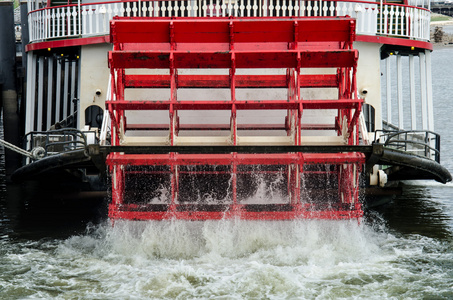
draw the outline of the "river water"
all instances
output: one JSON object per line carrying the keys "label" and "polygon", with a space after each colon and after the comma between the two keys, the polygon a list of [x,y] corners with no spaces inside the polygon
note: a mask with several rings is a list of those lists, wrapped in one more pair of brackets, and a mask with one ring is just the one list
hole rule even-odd
{"label": "river water", "polygon": [[[11,195],[19,197],[21,191],[9,190],[8,197],[3,183],[0,201],[0,299],[248,299],[453,299],[453,184],[442,185],[432,182],[406,182],[403,195],[396,197],[392,203],[368,213],[364,221],[328,221],[310,220],[271,222],[249,221],[223,221],[195,222],[173,221],[151,222],[117,222],[113,228],[108,221],[100,221],[87,218],[71,218],[71,213],[48,215],[30,208],[22,201],[11,201]],[[436,49],[433,53],[433,85],[435,104],[435,128],[442,136],[442,162],[453,173],[453,140],[450,133],[453,125],[450,108],[453,91],[453,47]]]}

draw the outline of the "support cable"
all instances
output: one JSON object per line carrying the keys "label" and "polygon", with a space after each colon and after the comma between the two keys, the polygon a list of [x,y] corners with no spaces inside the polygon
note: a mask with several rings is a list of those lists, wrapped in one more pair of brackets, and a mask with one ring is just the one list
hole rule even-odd
{"label": "support cable", "polygon": [[0,144],[9,149],[17,153],[30,158],[33,159],[37,159],[41,158],[41,151],[45,150],[41,147],[36,148],[29,152],[6,141],[2,139],[0,139]]}

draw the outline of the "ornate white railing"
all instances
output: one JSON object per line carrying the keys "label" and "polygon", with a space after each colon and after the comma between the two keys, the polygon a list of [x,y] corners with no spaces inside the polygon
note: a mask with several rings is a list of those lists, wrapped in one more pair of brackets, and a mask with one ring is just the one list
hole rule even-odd
{"label": "ornate white railing", "polygon": [[357,34],[370,35],[378,35],[407,38],[425,41],[429,41],[429,33],[430,11],[422,6],[413,6],[390,4],[380,2],[346,1],[337,0],[333,1],[267,0],[198,0],[181,1],[177,0],[171,1],[150,0],[144,1],[104,2],[86,4],[51,7],[30,11],[29,18],[30,42],[44,41],[49,39],[60,38],[87,37],[109,34],[109,21],[115,16],[122,16],[135,17],[139,16],[160,17],[166,16],[209,17],[261,17],[284,16],[343,16],[347,15],[357,19]]}

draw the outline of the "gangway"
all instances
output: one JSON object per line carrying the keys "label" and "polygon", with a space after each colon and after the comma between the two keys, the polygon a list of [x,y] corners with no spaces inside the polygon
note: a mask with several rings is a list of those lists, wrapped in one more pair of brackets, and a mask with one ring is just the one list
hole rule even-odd
{"label": "gangway", "polygon": [[[359,196],[360,177],[366,156],[359,152],[337,152],[335,145],[359,145],[359,117],[363,101],[357,97],[356,78],[358,52],[352,47],[355,36],[355,20],[347,17],[318,18],[314,17],[274,18],[133,18],[115,17],[110,24],[110,37],[114,49],[108,53],[111,73],[111,96],[106,105],[111,121],[111,145],[123,150],[108,154],[106,162],[109,167],[112,183],[112,200],[109,206],[109,216],[113,219],[159,220],[172,218],[194,220],[232,218],[278,220],[303,218],[342,219],[363,216]],[[320,152],[244,153],[237,151],[225,153],[152,153],[153,147],[185,147],[200,146],[222,148],[249,146],[263,147],[286,145],[319,147]],[[334,90],[334,97],[327,96],[326,90]],[[125,146],[136,150],[124,153]],[[276,99],[281,90],[286,97]],[[137,149],[147,148],[147,152],[137,153]],[[311,97],[302,97],[305,90]],[[323,122],[310,122],[318,118]]]}

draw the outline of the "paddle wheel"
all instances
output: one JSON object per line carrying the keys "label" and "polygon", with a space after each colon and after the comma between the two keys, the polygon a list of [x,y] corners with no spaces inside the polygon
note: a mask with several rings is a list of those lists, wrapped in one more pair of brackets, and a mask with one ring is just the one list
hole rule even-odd
{"label": "paddle wheel", "polygon": [[[115,18],[111,23],[111,40],[114,49],[109,54],[112,83],[112,94],[106,105],[111,118],[111,145],[119,151],[110,153],[106,160],[112,178],[112,201],[109,207],[109,216],[113,219],[157,220],[174,218],[196,220],[231,218],[267,219],[322,218],[326,219],[357,218],[363,215],[359,198],[360,176],[365,159],[363,152],[340,151],[338,146],[359,145],[358,121],[362,103],[356,92],[356,71],[358,52],[351,47],[355,37],[355,21],[348,17],[316,18],[292,18]],[[298,151],[303,145],[311,151]]]}

